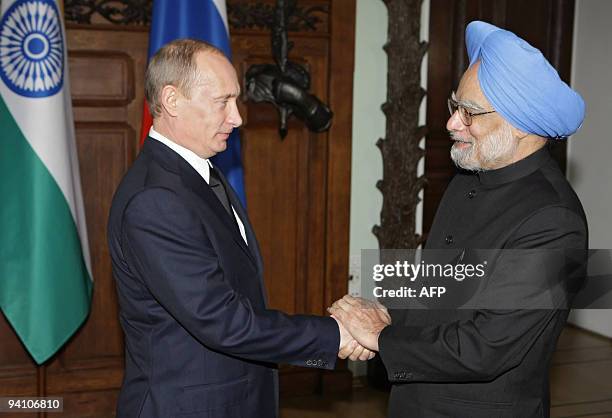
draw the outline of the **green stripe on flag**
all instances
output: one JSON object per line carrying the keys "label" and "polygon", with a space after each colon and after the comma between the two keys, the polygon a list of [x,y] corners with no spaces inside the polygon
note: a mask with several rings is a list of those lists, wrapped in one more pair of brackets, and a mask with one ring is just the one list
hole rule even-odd
{"label": "green stripe on flag", "polygon": [[70,337],[84,321],[88,314],[92,291],[92,284],[83,257],[78,231],[68,205],[62,192],[55,181],[23,135],[3,100],[0,98],[0,124],[2,131],[0,138],[0,194],[3,200],[0,209],[0,307],[29,352],[37,363],[41,364],[51,357]]}

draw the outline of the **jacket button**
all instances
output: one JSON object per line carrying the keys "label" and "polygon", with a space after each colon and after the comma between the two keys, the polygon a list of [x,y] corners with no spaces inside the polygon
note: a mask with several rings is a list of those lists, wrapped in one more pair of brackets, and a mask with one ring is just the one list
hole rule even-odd
{"label": "jacket button", "polygon": [[477,193],[476,190],[470,190],[467,195],[468,198],[471,199],[475,197]]}
{"label": "jacket button", "polygon": [[453,236],[451,235],[447,235],[445,239],[445,243],[448,245],[451,245],[454,241]]}

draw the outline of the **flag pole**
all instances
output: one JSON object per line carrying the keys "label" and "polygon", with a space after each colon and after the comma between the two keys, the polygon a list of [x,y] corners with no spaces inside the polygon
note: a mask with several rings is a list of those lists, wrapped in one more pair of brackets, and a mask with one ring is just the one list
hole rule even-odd
{"label": "flag pole", "polygon": [[[37,366],[37,397],[46,397],[46,379],[47,375],[46,370],[46,362]],[[38,411],[38,418],[46,418],[47,415],[45,411]]]}
{"label": "flag pole", "polygon": [[[47,367],[45,362],[37,366],[37,397],[45,397],[47,392],[46,393],[46,389]],[[56,0],[57,4],[60,14],[60,19],[64,20],[64,0]],[[38,412],[38,418],[47,418],[47,414],[44,410]]]}
{"label": "flag pole", "polygon": [[[46,379],[47,375],[46,371],[47,367],[45,362],[37,366],[37,397],[46,397]],[[64,0],[56,0],[57,4],[60,13],[60,17],[63,21],[64,17]],[[47,416],[46,411],[38,411],[38,418],[46,418]]]}

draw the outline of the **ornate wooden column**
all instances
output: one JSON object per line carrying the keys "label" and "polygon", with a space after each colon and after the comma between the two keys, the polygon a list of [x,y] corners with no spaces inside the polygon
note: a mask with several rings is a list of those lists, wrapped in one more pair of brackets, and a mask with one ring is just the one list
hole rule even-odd
{"label": "ornate wooden column", "polygon": [[387,101],[382,107],[387,119],[386,124],[386,136],[377,142],[383,158],[383,179],[376,184],[383,195],[383,202],[380,225],[373,227],[373,233],[377,236],[380,249],[416,248],[422,241],[421,236],[415,233],[416,208],[419,201],[418,194],[424,185],[425,177],[416,175],[419,161],[424,155],[424,149],[420,147],[419,143],[426,133],[426,127],[418,124],[420,104],[426,92],[421,86],[420,73],[422,60],[427,48],[427,43],[420,41],[420,25],[422,0],[384,0],[388,10],[388,41],[384,47],[388,56]]}
{"label": "ornate wooden column", "polygon": [[[425,185],[425,176],[417,174],[418,165],[425,151],[418,145],[426,133],[426,126],[419,126],[419,110],[421,102],[426,93],[421,86],[420,72],[423,57],[427,50],[427,43],[420,40],[420,25],[422,0],[384,0],[388,10],[388,40],[384,47],[388,57],[387,100],[382,107],[386,117],[386,137],[378,140],[377,145],[381,151],[383,162],[383,177],[376,185],[383,195],[383,202],[380,224],[373,227],[373,232],[379,240],[379,249],[390,249],[415,248],[422,243],[422,236],[415,232],[417,206],[420,200],[418,195]],[[389,387],[385,369],[379,357],[368,363],[368,376],[371,384],[378,387]]]}

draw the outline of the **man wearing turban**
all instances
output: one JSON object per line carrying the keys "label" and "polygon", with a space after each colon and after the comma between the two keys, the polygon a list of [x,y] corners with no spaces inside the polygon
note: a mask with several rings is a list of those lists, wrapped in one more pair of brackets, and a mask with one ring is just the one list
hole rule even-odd
{"label": "man wearing turban", "polygon": [[[563,140],[580,128],[586,108],[581,97],[559,78],[558,74],[538,50],[512,33],[484,22],[474,21],[466,28],[466,41],[470,64],[448,102],[450,113],[447,128],[453,141],[451,156],[460,170],[451,182],[440,204],[425,248],[455,250],[463,253],[479,249],[496,249],[500,255],[482,293],[485,306],[472,309],[391,311],[392,325],[387,325],[378,309],[366,309],[354,298],[347,296],[334,304],[330,311],[364,347],[378,351],[393,384],[389,407],[389,417],[522,418],[550,416],[549,365],[558,338],[566,322],[572,290],[563,287],[563,258],[546,261],[550,254],[575,249],[583,252],[587,247],[587,222],[579,200],[549,152],[547,143]],[[522,304],[528,293],[538,301],[551,284],[562,289],[561,298],[566,302],[549,306]],[[544,258],[530,259],[515,255],[520,252],[543,252]]]}

